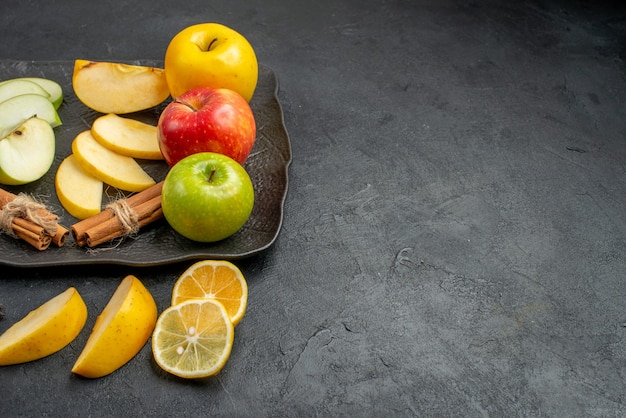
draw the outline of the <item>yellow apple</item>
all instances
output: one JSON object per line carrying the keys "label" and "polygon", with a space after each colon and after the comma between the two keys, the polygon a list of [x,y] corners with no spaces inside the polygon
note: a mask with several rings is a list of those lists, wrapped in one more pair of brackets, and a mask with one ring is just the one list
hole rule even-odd
{"label": "yellow apple", "polygon": [[72,78],[72,83],[74,91],[79,100],[88,107],[99,112],[121,114],[135,112],[151,108],[165,101],[169,95],[169,91],[163,69],[154,67],[108,62],[97,62],[79,59],[75,63]]}
{"label": "yellow apple", "polygon": [[200,87],[225,88],[236,91],[249,102],[255,90],[258,78],[258,64],[254,49],[245,37],[236,31],[226,26],[216,23],[203,23],[187,27],[172,38],[166,50],[164,65],[165,74],[171,96],[175,98],[189,90]]}

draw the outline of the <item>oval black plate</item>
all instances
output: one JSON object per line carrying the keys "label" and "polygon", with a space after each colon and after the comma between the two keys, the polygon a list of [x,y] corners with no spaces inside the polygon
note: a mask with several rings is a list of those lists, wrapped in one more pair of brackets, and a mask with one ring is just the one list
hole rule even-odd
{"label": "oval black plate", "polygon": [[[257,141],[245,165],[255,187],[255,206],[247,223],[234,235],[220,242],[208,244],[194,242],[178,235],[163,219],[142,229],[137,236],[115,240],[92,250],[78,247],[70,236],[64,246],[59,248],[52,245],[45,251],[38,251],[21,241],[5,235],[0,236],[0,264],[23,267],[35,267],[92,264],[115,264],[133,266],[152,266],[196,259],[240,259],[259,253],[273,244],[280,230],[283,216],[283,207],[288,185],[288,170],[291,160],[291,147],[278,97],[278,82],[273,70],[260,64],[258,85],[251,103],[257,125]],[[89,128],[94,120],[101,114],[87,108],[75,97],[71,83],[74,61],[31,62],[27,61],[0,61],[0,80],[31,76],[49,78],[62,85],[64,92],[64,102],[58,111],[64,125],[55,128],[57,147],[55,162],[49,172],[39,181],[23,186],[0,186],[15,194],[24,192],[37,198],[60,216],[60,223],[68,228],[78,220],[65,212],[59,203],[54,188],[54,178],[58,165],[71,151],[71,142],[78,133]],[[139,161],[146,171],[157,181],[164,179],[169,167],[162,161]],[[155,125],[165,103],[156,108],[124,116],[131,117]],[[109,186],[103,204],[125,194]],[[163,62],[151,61],[134,61],[129,63],[161,67]]]}

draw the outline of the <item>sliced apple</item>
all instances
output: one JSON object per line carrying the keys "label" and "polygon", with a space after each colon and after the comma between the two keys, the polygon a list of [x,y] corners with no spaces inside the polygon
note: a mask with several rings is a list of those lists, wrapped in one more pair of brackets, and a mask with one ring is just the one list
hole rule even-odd
{"label": "sliced apple", "polygon": [[22,79],[13,79],[0,83],[0,102],[2,102],[16,96],[24,94],[36,94],[44,97],[49,100],[49,95],[46,90],[36,83]]}
{"label": "sliced apple", "polygon": [[80,59],[75,61],[72,79],[73,88],[76,95],[87,107],[102,113],[111,113],[122,114],[140,111],[156,106],[166,100],[169,95],[169,91],[163,69],[154,67],[108,62],[97,62]]}
{"label": "sliced apple", "polygon": [[105,147],[95,140],[89,130],[79,133],[72,143],[72,150],[78,162],[83,169],[103,182],[119,189],[134,192],[143,190],[155,184],[155,182],[141,167],[133,158],[119,154]]}
{"label": "sliced apple", "polygon": [[71,154],[62,161],[57,170],[55,178],[55,187],[58,199],[61,204],[69,214],[78,219],[84,219],[97,214],[101,211],[103,191],[103,182],[90,174],[83,169],[78,162],[74,154]]}
{"label": "sliced apple", "polygon": [[34,94],[25,94],[13,97],[0,103],[0,138],[4,138],[8,135],[28,119],[34,116],[47,121],[53,128],[61,125],[61,120],[56,110],[51,102],[46,98],[40,95]]}
{"label": "sliced apple", "polygon": [[38,77],[23,77],[22,80],[30,81],[35,83],[39,85],[46,90],[49,96],[49,99],[57,110],[61,105],[63,101],[63,91],[61,85],[55,81],[50,79]]}
{"label": "sliced apple", "polygon": [[163,156],[160,150],[157,135],[157,127],[137,120],[123,117],[110,113],[96,119],[93,123],[91,128],[91,132],[94,138],[100,143],[106,147],[120,154],[135,158],[155,160],[162,160]]}
{"label": "sliced apple", "polygon": [[48,122],[37,117],[31,117],[7,136],[0,140],[0,183],[8,185],[17,185],[29,183],[39,179],[47,173],[53,162],[55,154],[55,135],[52,127]]}

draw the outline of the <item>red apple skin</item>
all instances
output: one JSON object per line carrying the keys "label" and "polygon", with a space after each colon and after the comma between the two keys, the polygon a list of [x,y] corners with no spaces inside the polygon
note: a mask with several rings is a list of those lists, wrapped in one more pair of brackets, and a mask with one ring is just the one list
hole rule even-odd
{"label": "red apple skin", "polygon": [[186,156],[201,152],[213,152],[225,155],[243,165],[252,150],[256,137],[256,125],[253,113],[248,103],[240,94],[228,89],[215,89],[206,87],[189,90],[168,104],[161,114],[157,126],[157,136],[160,149],[165,161],[171,167]]}

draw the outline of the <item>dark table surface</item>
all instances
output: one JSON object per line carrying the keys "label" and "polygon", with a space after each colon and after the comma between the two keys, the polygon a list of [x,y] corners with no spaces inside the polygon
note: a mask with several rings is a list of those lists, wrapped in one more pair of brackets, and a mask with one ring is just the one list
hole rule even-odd
{"label": "dark table surface", "polygon": [[237,328],[232,356],[218,377],[188,382],[160,372],[148,345],[130,362],[108,377],[88,381],[69,372],[99,313],[124,275],[136,274],[152,292],[160,311],[168,305],[173,282],[192,261],[153,267],[94,265],[30,268],[3,266],[0,282],[1,331],[68,286],[77,287],[91,314],[78,339],[60,352],[36,362],[0,368],[0,416],[375,416],[624,416],[626,404],[626,12],[608,4],[570,1],[315,1],[86,1],[43,2],[2,0],[0,60],[162,60],[169,40],[183,27],[212,20],[236,28],[253,43],[260,62],[274,70],[280,81],[279,95],[293,152],[283,225],[276,243],[259,255],[236,261],[249,282],[249,307]]}

